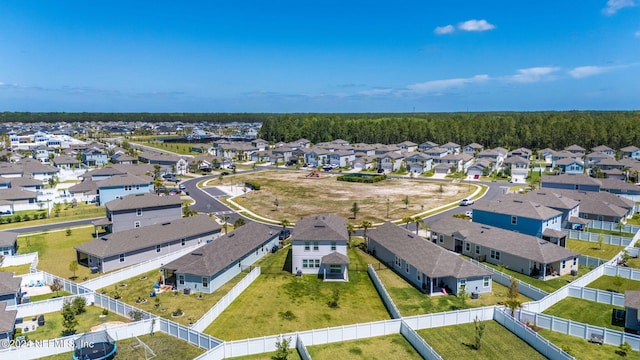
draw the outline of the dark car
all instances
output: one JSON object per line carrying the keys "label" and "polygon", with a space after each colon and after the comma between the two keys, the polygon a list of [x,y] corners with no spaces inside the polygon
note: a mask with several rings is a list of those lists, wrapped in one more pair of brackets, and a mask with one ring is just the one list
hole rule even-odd
{"label": "dark car", "polygon": [[279,235],[279,240],[283,240],[287,238],[291,235],[291,230],[287,229],[283,230],[282,230]]}
{"label": "dark car", "polygon": [[230,173],[226,171],[224,171],[220,173],[222,174],[220,175],[229,175]]}

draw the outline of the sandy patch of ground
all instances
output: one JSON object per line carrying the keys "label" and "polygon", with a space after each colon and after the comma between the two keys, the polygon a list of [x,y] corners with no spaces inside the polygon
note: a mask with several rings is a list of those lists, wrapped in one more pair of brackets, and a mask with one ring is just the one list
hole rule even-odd
{"label": "sandy patch of ground", "polygon": [[96,331],[113,327],[119,326],[125,324],[124,322],[120,321],[108,321],[110,322],[106,322],[99,325],[94,326],[89,330],[93,331]]}

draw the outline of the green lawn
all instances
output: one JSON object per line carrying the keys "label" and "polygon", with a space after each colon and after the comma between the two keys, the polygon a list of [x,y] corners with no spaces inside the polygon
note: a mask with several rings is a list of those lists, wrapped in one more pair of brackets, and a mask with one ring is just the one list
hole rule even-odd
{"label": "green lawn", "polygon": [[546,358],[522,340],[495,321],[490,320],[485,322],[486,326],[479,351],[471,347],[474,342],[475,328],[473,323],[419,330],[417,331],[427,342],[432,348],[446,360],[461,359],[472,359],[476,360],[483,359],[493,360],[498,359],[508,359],[512,360],[521,359],[525,360],[542,359]]}
{"label": "green lawn", "polygon": [[62,290],[58,292],[53,292],[46,294],[38,295],[34,296],[30,296],[30,302],[34,302],[41,301],[54,298],[68,296],[72,295],[72,293]]}
{"label": "green lawn", "polygon": [[209,147],[207,144],[191,143],[167,143],[156,141],[149,141],[147,142],[138,142],[142,145],[155,148],[156,149],[186,155],[202,155],[202,153],[190,150],[193,147],[204,147],[205,149]]}
{"label": "green lawn", "polygon": [[[192,359],[204,353],[205,351],[193,345],[161,332],[156,332],[152,335],[147,335],[137,336],[145,344],[157,355],[153,359],[159,360],[182,359]],[[118,347],[115,359],[138,360],[146,360],[144,349],[134,337],[126,340],[115,341]],[[47,360],[68,360],[72,358],[72,352],[41,358]]]}
{"label": "green lawn", "polygon": [[[432,313],[455,310],[461,307],[459,299],[454,296],[428,296],[409,283],[395,272],[378,262],[378,260],[367,254],[360,252],[359,256],[365,259],[369,263],[376,264],[376,272],[396,305],[402,316],[410,316],[428,313]],[[500,304],[505,302],[508,288],[495,282],[492,283],[492,294],[481,294],[479,299],[472,300],[468,299],[465,307],[479,307]],[[526,302],[533,300],[520,294],[520,302]]]}
{"label": "green lawn", "polygon": [[640,258],[631,258],[627,260],[626,265],[629,267],[637,269],[640,269]]}
{"label": "green lawn", "polygon": [[548,308],[543,313],[570,320],[608,328],[620,331],[624,331],[624,326],[620,326],[612,323],[612,309],[624,309],[619,307],[571,297],[568,297]]}
{"label": "green lawn", "polygon": [[597,242],[591,242],[573,239],[568,239],[567,244],[567,248],[581,254],[586,255],[593,257],[602,259],[609,260],[616,256],[620,252],[625,248],[623,246],[619,246],[606,244],[602,244],[602,249]]}
{"label": "green lawn", "polygon": [[623,293],[627,290],[636,290],[640,291],[640,281],[637,281],[620,277],[621,283],[619,288],[614,284],[615,276],[608,276],[604,275],[602,276],[586,286],[586,287],[598,289],[615,292]]}
{"label": "green lawn", "polygon": [[[76,330],[77,334],[89,331],[92,327],[97,326],[110,321],[130,322],[130,320],[111,312],[104,317],[100,317],[102,313],[103,309],[95,306],[86,306],[86,312],[76,316],[78,323]],[[23,335],[27,335],[30,340],[36,340],[51,339],[61,337],[63,329],[62,322],[62,313],[59,312],[44,314],[45,320],[45,325],[38,327],[35,331],[23,332]],[[16,327],[20,327],[19,323]]]}
{"label": "green lawn", "polygon": [[[55,229],[40,233],[20,235],[18,237],[18,253],[23,254],[25,253],[38,252],[39,258],[37,268],[53,274],[69,280],[73,276],[73,272],[69,270],[69,264],[76,259],[76,253],[74,248],[79,245],[94,240],[93,226],[90,225],[71,229],[71,235],[67,235],[66,228]],[[82,281],[86,278],[94,278],[103,274],[91,274],[89,268],[83,266],[79,266],[75,274],[77,281]]]}
{"label": "green lawn", "polygon": [[[272,360],[276,353],[274,352],[270,352],[268,353],[264,353],[252,355],[243,356],[226,358],[226,359],[241,360]],[[300,360],[301,358],[299,354],[296,349],[290,349],[290,353],[288,355],[287,360]]]}
{"label": "green lawn", "polygon": [[622,232],[617,230],[605,230],[599,229],[587,228],[587,231],[593,233],[609,235],[620,236],[631,238],[632,238],[636,235],[635,234],[626,232]]}
{"label": "green lawn", "polygon": [[353,359],[374,360],[378,359],[383,360],[398,360],[423,359],[405,338],[400,334],[390,335],[328,344],[312,346],[306,348],[313,359]]}
{"label": "green lawn", "polygon": [[506,268],[497,266],[489,263],[483,263],[483,264],[499,270],[506,274],[549,293],[553,292],[558,289],[566,285],[570,282],[587,273],[591,270],[585,266],[580,266],[578,272],[578,276],[574,277],[570,275],[565,275],[552,279],[546,281],[537,279],[531,277]]}
{"label": "green lawn", "polygon": [[16,275],[30,274],[30,270],[31,264],[22,264],[24,265],[8,266],[2,267],[1,266],[0,271],[5,272],[12,272]]}
{"label": "green lawn", "polygon": [[[537,332],[560,348],[568,352],[578,359],[583,360],[621,359],[622,357],[616,353],[619,347],[605,344],[602,345],[596,344],[580,338],[545,329],[541,329]],[[627,357],[629,359],[636,359],[640,358],[640,354],[638,352],[634,352]]]}
{"label": "green lawn", "polygon": [[[390,318],[370,279],[365,271],[349,271],[349,282],[324,282],[315,275],[305,275],[299,278],[286,271],[285,263],[290,263],[289,252],[290,248],[286,247],[275,254],[268,255],[257,264],[262,270],[262,275],[230,305],[204,332],[224,340],[234,340],[304,330],[382,320]],[[332,300],[334,288],[339,291],[338,308],[330,308],[327,303]],[[352,265],[360,260],[354,254],[354,250],[349,250]],[[237,324],[251,324],[251,326],[237,326]]]}
{"label": "green lawn", "polygon": [[[248,274],[244,272],[234,278],[211,294],[201,294],[192,291],[190,295],[186,295],[182,292],[163,292],[152,298],[148,297],[154,288],[154,283],[158,281],[160,276],[159,268],[141,275],[134,277],[112,286],[97,291],[113,297],[116,287],[121,297],[120,301],[130,304],[140,309],[171,320],[187,326],[196,321],[200,318],[237,284],[237,283]],[[184,316],[177,318],[173,318],[170,314],[179,308],[184,311]],[[140,301],[147,301],[139,304]]]}

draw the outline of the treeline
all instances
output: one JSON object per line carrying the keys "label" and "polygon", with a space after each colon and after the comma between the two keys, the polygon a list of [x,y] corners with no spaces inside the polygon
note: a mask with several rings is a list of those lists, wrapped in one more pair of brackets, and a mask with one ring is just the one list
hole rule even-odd
{"label": "treeline", "polygon": [[47,122],[51,123],[62,122],[109,122],[113,121],[122,122],[179,122],[188,123],[211,122],[217,123],[244,122],[248,123],[265,121],[271,114],[255,113],[67,113],[63,112],[43,113],[19,112],[5,112],[0,114],[0,122],[21,122],[25,123],[40,122]]}
{"label": "treeline", "polygon": [[392,144],[408,140],[419,144],[429,140],[439,144],[450,142],[464,145],[475,142],[490,148],[500,146],[509,149],[524,147],[534,150],[546,148],[561,149],[575,143],[588,150],[602,144],[615,149],[631,145],[640,146],[640,111],[617,112],[571,111],[569,112],[507,112],[396,114],[336,114],[270,115],[263,123],[259,136],[266,140],[276,142],[281,141],[288,142],[303,138],[315,143],[341,139],[354,143],[375,143]]}

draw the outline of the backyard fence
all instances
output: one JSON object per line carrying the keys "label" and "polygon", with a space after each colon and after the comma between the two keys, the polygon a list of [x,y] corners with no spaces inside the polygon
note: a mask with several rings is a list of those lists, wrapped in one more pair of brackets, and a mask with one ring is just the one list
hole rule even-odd
{"label": "backyard fence", "polygon": [[624,307],[624,295],[619,293],[597,289],[588,288],[582,287],[578,287],[570,286],[569,289],[569,296],[573,297],[616,306]]}
{"label": "backyard fence", "polygon": [[368,269],[368,273],[375,287],[385,306],[393,319],[397,319],[401,317],[401,315],[397,307],[390,296],[388,292],[382,283],[372,265],[369,265]]}
{"label": "backyard fence", "polygon": [[601,343],[617,346],[624,342],[629,343],[634,351],[640,351],[640,336],[627,333],[615,330],[578,322],[549,315],[527,311],[528,310],[520,309],[517,316],[519,321],[531,324],[538,327],[581,338],[590,341],[603,342]]}
{"label": "backyard fence", "polygon": [[[81,297],[85,299],[86,304],[88,305],[94,302],[93,294],[74,295],[49,299],[41,301],[25,303],[7,307],[7,309],[17,310],[16,318],[25,318],[43,314],[60,312],[65,302],[71,302],[77,297]],[[19,325],[15,326],[19,328]]]}
{"label": "backyard fence", "polygon": [[601,237],[604,245],[605,244],[620,246],[628,246],[632,242],[633,238],[616,235],[602,234],[585,231],[572,230],[568,229],[562,229],[563,232],[568,235],[568,238],[578,240],[590,242],[597,243]]}
{"label": "backyard fence", "polygon": [[261,273],[261,267],[256,267],[250,272],[210,309],[196,322],[190,328],[196,331],[203,331],[246,289],[256,280]]}
{"label": "backyard fence", "polygon": [[148,312],[139,309],[135,307],[120,301],[116,299],[111,298],[103,294],[94,293],[94,304],[98,306],[125,317],[131,319],[143,320],[156,318],[157,316]]}
{"label": "backyard fence", "polygon": [[1,263],[2,267],[11,266],[16,266],[28,264],[33,264],[34,260],[37,265],[38,252],[25,254],[9,255],[5,255]]}
{"label": "backyard fence", "polygon": [[169,335],[192,344],[206,350],[211,350],[222,344],[222,340],[216,338],[211,336],[194,330],[186,326],[174,322],[168,319],[162,318],[158,318],[156,319],[159,324],[159,330]]}
{"label": "backyard fence", "polygon": [[635,234],[640,230],[640,226],[636,225],[625,224],[621,229],[617,228],[619,225],[615,222],[602,221],[596,220],[591,220],[587,226],[589,228],[602,230],[618,232],[618,231]]}
{"label": "backyard fence", "polygon": [[633,280],[640,281],[640,270],[632,268],[626,267],[607,265],[605,265],[604,270],[604,275],[611,276],[620,276],[624,278]]}
{"label": "backyard fence", "polygon": [[296,348],[302,360],[312,360],[312,359],[302,339],[298,336],[296,338]]}
{"label": "backyard fence", "polygon": [[[520,293],[526,296],[535,300],[541,299],[548,295],[548,293],[536,287],[517,279],[518,285],[518,289]],[[473,259],[468,259],[473,263],[491,272],[492,274],[492,279],[498,283],[507,287],[510,287],[511,283],[511,276],[489,266],[483,264]]]}
{"label": "backyard fence", "polygon": [[583,266],[593,268],[595,268],[607,262],[608,260],[601,259],[599,258],[591,257],[587,255],[579,255],[578,260],[579,258],[579,266]]}
{"label": "backyard fence", "polygon": [[57,279],[62,286],[61,291],[66,291],[75,294],[88,294],[92,292],[91,290],[86,288],[81,285],[56,276],[42,271],[34,272],[28,274],[22,275],[21,286],[24,287],[43,286],[47,286],[53,283]]}
{"label": "backyard fence", "polygon": [[424,359],[431,360],[442,360],[442,358],[421,336],[404,321],[402,321],[400,327],[400,332],[405,338]]}
{"label": "backyard fence", "polygon": [[535,332],[525,325],[512,317],[504,311],[496,309],[494,313],[494,320],[503,326],[535,349],[547,358],[552,360],[575,359],[574,357],[568,354],[551,342]]}
{"label": "backyard fence", "polygon": [[404,317],[402,320],[406,322],[412,329],[417,330],[447,326],[471,323],[477,318],[481,320],[493,319],[494,306],[487,306],[489,307],[474,308],[447,312],[430,314],[419,315],[408,317]]}

